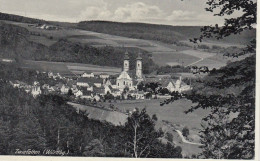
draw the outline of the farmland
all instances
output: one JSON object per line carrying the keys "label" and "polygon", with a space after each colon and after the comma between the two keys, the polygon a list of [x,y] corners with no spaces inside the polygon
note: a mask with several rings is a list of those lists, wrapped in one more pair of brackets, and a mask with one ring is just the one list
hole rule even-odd
{"label": "farmland", "polygon": [[[97,48],[106,46],[121,47],[125,47],[138,48],[146,51],[152,54],[152,58],[155,63],[161,66],[166,65],[177,65],[175,64],[185,65],[185,66],[193,63],[199,60],[204,53],[205,52],[198,51],[188,47],[182,46],[178,46],[150,40],[137,39],[100,33],[78,29],[72,28],[67,28],[65,27],[58,30],[48,30],[40,29],[35,27],[29,26],[25,23],[22,23],[6,21],[5,22],[23,27],[29,30],[34,35],[30,35],[30,40],[34,42],[42,44],[48,46],[52,45],[61,39],[66,39],[73,42],[76,42],[90,45]],[[223,65],[223,63],[218,61],[213,62],[213,67],[218,67]],[[206,56],[215,56],[210,53],[206,53]],[[212,62],[207,63],[212,65]],[[206,64],[207,62],[202,63]]]}
{"label": "farmland", "polygon": [[81,74],[85,72],[93,72],[94,74],[105,73],[103,72],[110,74],[116,74],[120,72],[121,70],[120,68],[110,67],[99,66],[95,65],[87,64],[76,63],[58,62],[39,61],[25,60],[23,64],[22,65],[23,68],[29,68],[33,69],[47,72],[50,71],[57,73],[59,73],[65,75],[76,75]]}

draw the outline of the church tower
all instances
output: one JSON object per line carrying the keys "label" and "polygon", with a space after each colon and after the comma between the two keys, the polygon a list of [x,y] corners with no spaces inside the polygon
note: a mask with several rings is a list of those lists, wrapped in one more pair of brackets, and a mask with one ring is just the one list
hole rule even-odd
{"label": "church tower", "polygon": [[123,71],[128,72],[129,70],[129,58],[128,53],[126,50],[124,60]]}
{"label": "church tower", "polygon": [[142,59],[140,51],[136,60],[136,76],[138,80],[143,79],[142,76]]}

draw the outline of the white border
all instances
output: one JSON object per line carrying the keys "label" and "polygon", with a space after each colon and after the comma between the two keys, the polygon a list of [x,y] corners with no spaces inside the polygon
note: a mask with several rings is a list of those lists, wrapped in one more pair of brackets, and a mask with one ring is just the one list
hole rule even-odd
{"label": "white border", "polygon": [[[164,161],[176,160],[189,161],[191,160],[198,161],[201,159],[170,159],[150,158],[147,159],[143,158],[137,158],[139,159],[133,158],[109,158],[89,157],[59,157],[39,156],[0,156],[0,161],[22,161],[20,160],[27,161],[95,161],[99,160],[106,161],[120,161],[131,160],[140,161],[138,160],[145,161],[154,160],[159,161],[157,160]],[[257,39],[256,58],[256,116],[255,114],[256,118],[255,123],[256,124],[255,129],[255,158],[252,160],[259,161],[260,150],[259,147],[260,143],[259,136],[260,125],[260,121],[259,117],[260,113],[259,109],[260,105],[260,75],[259,71],[260,67],[260,52],[259,48],[260,44],[258,40],[259,36],[260,33],[258,29],[257,29],[257,33],[256,35]],[[260,13],[258,11],[257,17],[257,24],[260,24],[259,23],[260,21],[258,17],[259,17]],[[203,159],[203,161],[211,161],[215,159],[213,159]],[[260,6],[260,4],[258,4],[257,7],[258,9]],[[233,160],[231,161],[235,161],[237,160]],[[240,161],[242,160],[238,160],[236,161]],[[257,25],[256,24],[256,29],[257,27]]]}

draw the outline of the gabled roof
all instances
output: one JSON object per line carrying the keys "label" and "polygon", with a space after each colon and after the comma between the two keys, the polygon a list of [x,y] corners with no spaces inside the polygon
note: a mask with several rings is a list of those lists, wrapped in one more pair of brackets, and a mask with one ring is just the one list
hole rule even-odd
{"label": "gabled roof", "polygon": [[167,87],[170,82],[175,86],[175,84],[173,80],[171,79],[162,79],[158,82],[160,83],[162,87]]}
{"label": "gabled roof", "polygon": [[97,78],[90,78],[82,77],[78,79],[77,82],[86,83],[87,83],[91,86],[95,85],[94,84],[94,83],[98,83],[102,84],[103,83],[103,79]]}
{"label": "gabled roof", "polygon": [[117,79],[125,79],[123,78],[131,80],[131,78],[127,72],[126,71],[122,71],[120,75]]}
{"label": "gabled roof", "polygon": [[103,87],[99,87],[101,88],[94,87],[93,89],[93,93],[97,94],[101,94],[105,93],[105,88]]}

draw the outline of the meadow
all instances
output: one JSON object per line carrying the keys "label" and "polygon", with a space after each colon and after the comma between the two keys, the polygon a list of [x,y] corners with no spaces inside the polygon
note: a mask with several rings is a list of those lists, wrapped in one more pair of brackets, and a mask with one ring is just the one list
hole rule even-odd
{"label": "meadow", "polygon": [[48,72],[51,71],[55,73],[59,73],[62,75],[76,75],[81,74],[85,72],[92,72],[95,74],[103,73],[114,74],[118,74],[121,70],[121,68],[110,67],[106,67],[102,66],[88,64],[76,63],[59,62],[39,61],[28,60],[24,60],[23,64],[22,62],[22,67],[27,68],[35,69],[36,70]]}

